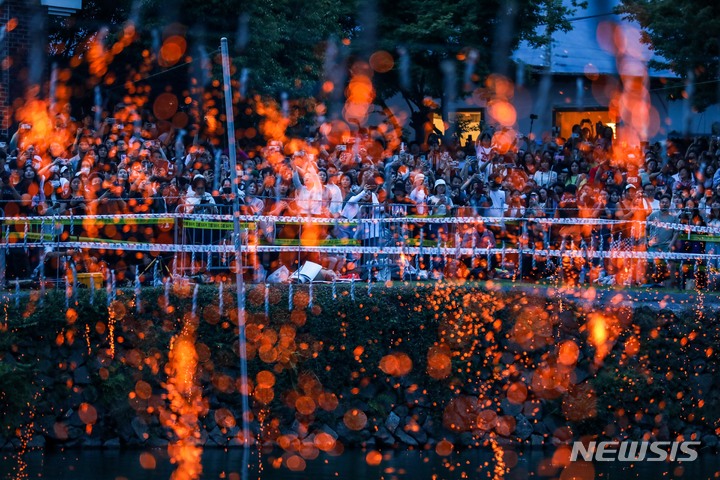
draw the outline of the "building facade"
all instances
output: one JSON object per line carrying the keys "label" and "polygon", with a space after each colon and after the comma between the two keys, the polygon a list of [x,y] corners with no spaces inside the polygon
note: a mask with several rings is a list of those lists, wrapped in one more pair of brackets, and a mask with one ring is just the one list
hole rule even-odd
{"label": "building facade", "polygon": [[82,0],[0,0],[0,64],[0,137],[7,138],[15,122],[13,115],[13,102],[22,101],[31,88],[42,88],[47,80],[47,25],[51,15],[66,16],[71,14],[82,7]]}

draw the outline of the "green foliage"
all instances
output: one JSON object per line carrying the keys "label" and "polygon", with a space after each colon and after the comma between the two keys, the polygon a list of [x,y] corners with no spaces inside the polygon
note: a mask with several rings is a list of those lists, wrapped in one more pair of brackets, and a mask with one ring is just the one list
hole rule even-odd
{"label": "green foliage", "polygon": [[[526,40],[536,46],[547,43],[553,31],[568,31],[572,28],[568,18],[579,8],[584,7],[586,3],[573,1],[569,9],[559,0],[520,0],[509,2],[496,0],[447,2],[442,0],[410,0],[398,3],[379,2],[377,47],[395,53],[396,66],[392,71],[374,76],[380,98],[386,100],[399,92],[414,113],[411,124],[416,132],[416,138],[424,139],[423,126],[434,109],[425,102],[426,98],[439,98],[444,101],[446,92],[441,66],[443,61],[453,62],[457,76],[457,90],[463,96],[471,93],[473,86],[463,84],[464,78],[465,62],[460,60],[468,57],[470,50],[474,50],[478,56],[472,83],[484,87],[484,78],[496,68],[501,69],[521,40]],[[397,47],[404,47],[410,59],[410,86],[402,88],[399,78]]]}
{"label": "green foliage", "polygon": [[[477,85],[483,86],[485,75],[497,68],[504,69],[511,52],[523,39],[536,46],[547,42],[553,31],[571,29],[568,19],[584,2],[573,0],[570,8],[561,0],[517,0],[510,2],[495,0],[445,2],[441,0],[408,0],[401,2],[368,2],[332,0],[280,0],[272,1],[210,0],[202,1],[120,0],[113,2],[88,0],[77,14],[67,19],[54,19],[50,29],[51,51],[65,63],[72,56],[84,51],[86,41],[104,26],[108,28],[107,44],[112,44],[118,37],[126,20],[133,19],[137,29],[137,41],[116,57],[109,69],[118,80],[110,91],[114,100],[122,98],[124,80],[142,70],[143,78],[166,71],[155,64],[140,68],[137,62],[143,49],[153,51],[159,47],[153,38],[183,32],[188,40],[188,54],[197,60],[198,46],[204,46],[208,52],[216,52],[222,35],[229,38],[234,59],[233,77],[237,79],[242,68],[249,68],[249,92],[278,99],[283,92],[293,99],[314,97],[323,100],[320,85],[325,78],[324,62],[329,41],[338,44],[339,51],[334,68],[344,70],[355,59],[366,61],[375,50],[386,50],[395,57],[395,69],[374,76],[378,104],[383,107],[394,94],[402,94],[412,113],[410,128],[423,138],[423,128],[433,108],[424,103],[427,97],[445,99],[445,89],[441,66],[443,60],[455,63],[460,95],[467,95]],[[187,87],[186,74],[199,68],[197,61],[193,66],[174,71],[173,75],[157,77],[151,81],[162,91],[166,84],[179,91]],[[461,85],[465,64],[459,58],[471,50],[478,54],[471,85]],[[409,86],[400,85],[398,47],[407,50],[410,63]],[[210,55],[214,77],[220,79],[221,69],[215,55]],[[74,77],[87,78],[84,66],[74,70]],[[301,106],[302,113],[312,113],[313,105]],[[94,86],[97,79],[86,78],[86,88]],[[344,85],[335,85],[336,91],[342,91]]]}
{"label": "green foliage", "polygon": [[34,365],[17,363],[13,364],[0,360],[0,437],[8,438],[14,435],[14,430],[28,421],[31,406],[37,389],[33,382],[36,370]]}
{"label": "green foliage", "polygon": [[664,57],[665,61],[654,61],[652,66],[670,69],[680,76],[680,80],[674,84],[678,90],[668,92],[678,97],[684,83],[692,75],[696,90],[693,99],[694,106],[700,111],[717,102],[720,44],[715,34],[720,28],[720,3],[700,0],[623,0],[618,12],[639,23],[642,28],[642,41],[650,46],[657,54]]}

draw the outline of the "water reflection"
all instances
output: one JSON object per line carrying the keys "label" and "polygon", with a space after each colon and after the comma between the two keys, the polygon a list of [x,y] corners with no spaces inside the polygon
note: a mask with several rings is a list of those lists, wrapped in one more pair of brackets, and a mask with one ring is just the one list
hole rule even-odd
{"label": "water reflection", "polygon": [[[562,478],[560,469],[551,467],[549,460],[553,452],[546,450],[505,451],[503,461],[508,470],[498,475],[492,449],[480,450],[476,449],[445,457],[439,456],[433,452],[406,451],[385,453],[379,465],[373,466],[366,461],[366,453],[360,450],[348,451],[338,458],[322,453],[316,460],[308,461],[304,471],[294,472],[285,467],[275,468],[272,463],[282,452],[259,455],[256,450],[251,456],[249,478],[267,480],[286,479],[428,479],[505,478],[509,480],[530,478]],[[104,480],[108,479],[123,480],[169,479],[174,469],[165,449],[143,451],[95,450],[42,453],[37,451],[28,453],[24,459],[27,464],[26,478]],[[689,478],[693,479],[716,478],[720,473],[720,456],[707,453],[691,464],[645,462],[633,464],[612,463],[594,465],[594,479],[612,479]],[[242,473],[243,457],[241,449],[226,451],[218,449],[205,449],[202,458],[202,479],[223,479],[240,480]],[[0,478],[16,478],[17,459],[9,452],[5,452],[0,463]]]}

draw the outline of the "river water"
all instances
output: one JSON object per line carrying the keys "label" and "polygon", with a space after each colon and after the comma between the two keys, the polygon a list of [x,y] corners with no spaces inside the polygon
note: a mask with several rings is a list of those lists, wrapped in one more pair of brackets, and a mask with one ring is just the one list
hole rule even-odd
{"label": "river water", "polygon": [[[320,479],[431,479],[435,480],[500,478],[519,480],[527,478],[593,479],[660,479],[685,478],[693,480],[720,478],[720,456],[707,453],[701,454],[697,461],[685,464],[665,462],[616,463],[579,465],[577,469],[564,471],[551,466],[552,451],[528,450],[506,453],[502,461],[507,468],[501,476],[495,476],[501,472],[491,450],[474,449],[442,458],[434,452],[406,451],[385,453],[379,465],[371,466],[366,459],[367,452],[351,450],[334,457],[322,453],[316,460],[308,460],[302,471],[291,471],[278,460],[282,452],[259,455],[257,451],[252,454],[247,478],[251,480]],[[81,480],[132,480],[169,479],[175,467],[169,460],[166,450],[73,450],[61,452],[27,452],[21,459],[11,452],[2,452],[0,464],[0,476],[4,479],[29,478]],[[220,479],[241,480],[243,461],[241,450],[206,449],[202,455],[203,479]]]}

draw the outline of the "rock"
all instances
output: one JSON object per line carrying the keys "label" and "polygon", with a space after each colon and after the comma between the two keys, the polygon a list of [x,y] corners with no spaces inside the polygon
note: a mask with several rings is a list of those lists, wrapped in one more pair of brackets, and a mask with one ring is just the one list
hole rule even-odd
{"label": "rock", "polygon": [[422,393],[422,389],[418,388],[411,388],[406,390],[405,398],[408,405],[414,405],[425,408],[430,407],[430,403],[426,395]]}
{"label": "rock", "polygon": [[21,447],[21,442],[19,438],[15,437],[8,439],[4,446],[4,449],[19,451]]}
{"label": "rock", "polygon": [[371,400],[377,396],[377,388],[376,384],[371,382],[360,390],[359,394],[362,399],[367,400]]}
{"label": "rock", "polygon": [[429,415],[421,427],[427,433],[430,438],[436,438],[440,436],[441,432],[441,425],[437,422]]}
{"label": "rock", "polygon": [[84,437],[82,440],[82,447],[85,448],[91,448],[89,449],[97,448],[101,448],[103,447],[103,443],[101,439],[97,437]]}
{"label": "rock", "polygon": [[69,426],[67,430],[68,435],[67,439],[71,441],[80,439],[85,436],[85,429],[83,428],[75,427],[73,426]]}
{"label": "rock", "polygon": [[207,431],[203,429],[200,429],[199,434],[200,432],[200,436],[196,443],[199,445],[204,446],[208,443],[209,436]]}
{"label": "rock", "polygon": [[708,394],[713,384],[713,376],[710,374],[701,374],[696,376],[691,377],[690,381],[694,390],[700,394]]}
{"label": "rock", "polygon": [[76,408],[83,403],[84,399],[83,394],[84,388],[76,384],[76,387],[69,391],[69,395],[66,400],[67,401],[67,405]]}
{"label": "rock", "polygon": [[86,366],[78,366],[73,372],[73,379],[75,384],[82,385],[87,385],[91,383],[90,374]]}
{"label": "rock", "polygon": [[219,446],[225,446],[227,443],[227,439],[225,435],[221,432],[220,428],[216,425],[208,434],[209,442],[213,443]]}
{"label": "rock", "polygon": [[[54,438],[54,426],[56,422],[55,418],[49,415],[44,415],[37,419],[35,426],[35,432],[41,434],[46,435],[50,438]],[[2,442],[4,438],[0,437],[0,445]]]}
{"label": "rock", "polygon": [[520,414],[521,415],[516,416],[516,420],[515,435],[521,439],[524,440],[528,439],[531,435],[533,431],[533,427],[530,422],[524,415]]}
{"label": "rock", "polygon": [[394,433],[395,433],[396,430],[400,423],[400,418],[395,412],[391,412],[385,422],[385,426],[389,432]]}
{"label": "rock", "polygon": [[423,425],[426,420],[428,416],[427,410],[422,408],[415,408],[412,412],[413,417],[418,425]]}
{"label": "rock", "polygon": [[169,443],[167,439],[162,438],[158,438],[154,436],[153,436],[147,441],[147,446],[151,448],[167,448],[167,447]]}
{"label": "rock", "polygon": [[408,415],[409,411],[408,407],[404,405],[398,405],[394,410],[395,413],[401,418],[402,418]]}
{"label": "rock", "polygon": [[558,425],[554,418],[552,416],[548,415],[540,423],[544,425],[545,430],[544,431],[536,429],[536,431],[540,431],[542,433],[551,433],[555,432],[558,427]]}
{"label": "rock", "polygon": [[364,412],[369,412],[370,408],[367,402],[354,398],[350,394],[343,398],[353,399],[347,404],[347,409],[356,409],[360,410]]}
{"label": "rock", "polygon": [[112,449],[115,448],[119,448],[121,444],[120,439],[116,437],[108,440],[103,443],[103,447]]}
{"label": "rock", "polygon": [[85,427],[85,423],[81,420],[79,415],[76,411],[72,410],[71,410],[67,413],[71,413],[69,417],[65,423],[69,426],[83,428]]}
{"label": "rock", "polygon": [[547,426],[540,420],[541,421],[533,420],[535,421],[531,422],[533,426],[533,432],[541,435],[551,433],[547,428]]}
{"label": "rock", "polygon": [[532,434],[530,438],[531,442],[532,447],[542,447],[544,444],[544,439],[545,438],[540,435]]}
{"label": "rock", "polygon": [[529,419],[537,419],[542,417],[542,403],[538,400],[531,400],[524,402],[522,414]]}
{"label": "rock", "polygon": [[685,426],[685,424],[682,419],[676,416],[671,416],[668,420],[668,427],[671,432],[679,432],[683,430]]}
{"label": "rock", "polygon": [[148,431],[148,426],[142,418],[138,417],[134,417],[131,421],[131,427],[137,438],[139,441],[144,442],[149,438]]}
{"label": "rock", "polygon": [[407,433],[412,436],[420,445],[427,443],[428,439],[428,437],[424,430],[420,429],[416,430],[412,430]]}
{"label": "rock", "polygon": [[37,384],[42,387],[50,387],[54,385],[55,379],[49,376],[43,375],[37,375],[36,380]]}
{"label": "rock", "polygon": [[500,404],[502,410],[505,415],[515,416],[520,414],[522,412],[523,406],[522,404],[512,403],[505,397]]}
{"label": "rock", "polygon": [[40,448],[44,448],[46,443],[46,440],[44,436],[40,435],[33,435],[29,442],[27,443],[27,447],[31,449]]}
{"label": "rock", "polygon": [[717,446],[718,444],[718,437],[714,435],[704,435],[701,439],[702,443],[702,447],[706,447],[713,448]]}
{"label": "rock", "polygon": [[86,361],[84,351],[78,350],[77,349],[73,351],[68,360],[71,365],[74,364],[76,370],[81,366],[85,365]]}
{"label": "rock", "polygon": [[97,389],[93,385],[89,385],[83,389],[82,394],[82,398],[84,403],[88,403],[93,404],[97,402],[99,393]]}
{"label": "rock", "polygon": [[505,352],[501,354],[501,359],[500,361],[502,365],[511,365],[515,363],[515,356],[513,353],[509,352]]}
{"label": "rock", "polygon": [[291,428],[294,432],[298,434],[299,439],[304,439],[308,434],[308,430],[307,426],[303,423],[296,419],[293,423]]}
{"label": "rock", "polygon": [[578,320],[574,314],[570,311],[566,311],[558,314],[559,323],[561,332],[569,334],[576,334],[579,328]]}
{"label": "rock", "polygon": [[418,446],[417,440],[411,436],[401,429],[397,429],[395,432],[395,435],[398,440],[403,443],[410,446]]}
{"label": "rock", "polygon": [[393,436],[386,428],[381,426],[374,435],[377,442],[382,446],[392,446],[395,444],[395,440]]}
{"label": "rock", "polygon": [[463,447],[470,447],[474,445],[475,443],[475,439],[472,433],[470,432],[464,432],[459,435],[457,442],[457,444]]}
{"label": "rock", "polygon": [[510,447],[514,445],[514,443],[512,439],[504,437],[497,437],[496,441],[499,446],[506,447]]}
{"label": "rock", "polygon": [[581,368],[577,367],[579,368],[575,368],[573,373],[575,378],[573,379],[575,384],[579,384],[583,382],[588,379],[590,375],[588,371],[585,369]]}
{"label": "rock", "polygon": [[338,434],[338,439],[342,442],[347,446],[358,445],[362,442],[363,438],[363,433],[369,436],[369,432],[365,430],[359,431],[355,431],[351,430],[343,423],[338,423],[336,430]]}
{"label": "rock", "polygon": [[205,417],[203,425],[204,427],[207,431],[211,431],[218,426],[215,420],[215,416],[214,412],[210,412],[210,414]]}
{"label": "rock", "polygon": [[573,437],[571,429],[568,427],[563,427],[556,429],[553,435],[551,440],[553,445],[557,447],[557,446],[564,445],[571,443]]}
{"label": "rock", "polygon": [[333,429],[329,426],[325,424],[324,424],[320,426],[319,430],[330,435],[331,436],[336,440],[338,439],[338,433]]}
{"label": "rock", "polygon": [[477,398],[468,396],[458,396],[450,401],[444,409],[443,414],[443,426],[448,430],[457,432],[470,431],[476,424],[479,411],[477,404]]}

